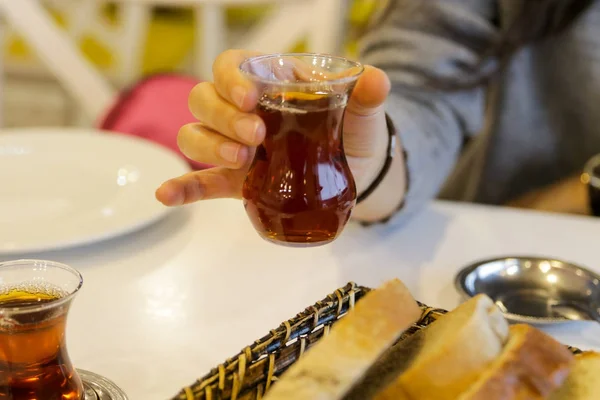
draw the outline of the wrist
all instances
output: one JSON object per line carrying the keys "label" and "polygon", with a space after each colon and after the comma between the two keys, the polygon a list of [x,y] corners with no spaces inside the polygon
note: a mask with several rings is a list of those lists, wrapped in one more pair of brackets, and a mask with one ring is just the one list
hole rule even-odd
{"label": "wrist", "polygon": [[386,115],[385,117],[388,142],[386,147],[385,158],[383,164],[376,176],[362,193],[357,197],[357,206],[353,214],[354,218],[366,224],[370,224],[378,222],[385,222],[399,210],[403,206],[408,184],[408,179],[405,162],[405,153],[396,145],[397,133],[395,128],[391,119]]}
{"label": "wrist", "polygon": [[389,133],[386,122],[384,113],[382,110],[380,116],[378,116],[376,124],[371,128],[375,134],[375,143],[371,148],[368,155],[366,154],[359,157],[353,157],[352,163],[352,167],[354,175],[357,193],[357,197],[362,195],[376,179],[383,169],[388,155]]}
{"label": "wrist", "polygon": [[372,194],[368,196],[365,200],[356,206],[352,214],[353,219],[368,224],[384,222],[394,215],[398,210],[402,208],[408,185],[408,179],[405,162],[405,156],[400,146],[397,145],[393,159],[388,172]]}
{"label": "wrist", "polygon": [[357,204],[361,203],[373,193],[386,177],[392,165],[393,159],[396,154],[396,131],[392,121],[387,114],[384,114],[384,118],[386,126],[385,132],[386,144],[384,153],[379,153],[382,157],[381,162],[374,165],[380,165],[376,170],[376,175],[365,182],[370,182],[363,190],[358,191],[357,200]]}

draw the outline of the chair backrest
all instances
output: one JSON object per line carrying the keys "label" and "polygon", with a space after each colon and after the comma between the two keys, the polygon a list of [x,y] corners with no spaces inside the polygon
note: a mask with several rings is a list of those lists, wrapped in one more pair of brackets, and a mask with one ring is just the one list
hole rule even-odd
{"label": "chair backrest", "polygon": [[83,56],[77,47],[63,31],[56,26],[41,4],[36,0],[0,0],[0,14],[23,38],[58,80],[75,99],[85,112],[89,118],[96,119],[107,109],[114,99],[116,91],[107,81]]}
{"label": "chair backrest", "polygon": [[[99,129],[141,137],[150,140],[170,149],[185,157],[180,151],[177,145],[177,136],[180,126],[196,121],[188,108],[188,97],[191,90],[199,81],[194,78],[173,74],[158,74],[144,79],[122,93],[112,107],[98,125]],[[203,164],[186,159],[194,169],[202,169],[209,166]]]}

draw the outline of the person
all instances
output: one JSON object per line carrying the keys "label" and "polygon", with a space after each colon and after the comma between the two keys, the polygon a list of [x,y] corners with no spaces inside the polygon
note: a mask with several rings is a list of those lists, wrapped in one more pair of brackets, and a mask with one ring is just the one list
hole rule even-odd
{"label": "person", "polygon": [[[362,43],[361,60],[368,65],[355,88],[344,119],[344,146],[359,194],[377,182],[377,188],[353,210],[353,219],[366,222],[407,219],[433,197],[490,204],[504,204],[557,211],[580,212],[586,207],[586,192],[578,177],[585,162],[600,149],[600,1],[587,0],[390,0],[365,34]],[[265,138],[265,125],[252,111],[259,100],[256,88],[237,71],[241,61],[257,53],[231,49],[218,57],[214,64],[214,82],[200,83],[190,94],[189,106],[199,123],[183,126],[178,137],[179,148],[192,159],[219,167],[195,172],[165,182],[157,191],[156,197],[166,205],[173,206],[205,199],[240,196],[242,183],[257,144]],[[387,157],[389,129],[395,129],[399,139],[386,174],[380,176]],[[386,125],[386,112],[393,126]]]}

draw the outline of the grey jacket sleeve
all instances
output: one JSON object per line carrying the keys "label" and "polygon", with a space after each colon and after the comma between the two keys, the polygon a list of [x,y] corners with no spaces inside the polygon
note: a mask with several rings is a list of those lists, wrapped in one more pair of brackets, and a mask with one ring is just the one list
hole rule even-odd
{"label": "grey jacket sleeve", "polygon": [[[482,88],[471,89],[452,92],[431,89],[426,83],[428,77],[438,78],[468,76],[479,64],[481,56],[498,37],[498,29],[492,22],[496,13],[496,0],[397,0],[395,4],[366,35],[361,44],[361,61],[385,70],[392,82],[392,92],[386,108],[398,131],[400,142],[407,154],[407,164],[409,187],[403,208],[392,221],[402,221],[436,195],[447,177],[452,170],[465,138],[475,135],[481,128],[484,114],[485,93]],[[485,68],[492,68],[495,60],[491,60]]]}

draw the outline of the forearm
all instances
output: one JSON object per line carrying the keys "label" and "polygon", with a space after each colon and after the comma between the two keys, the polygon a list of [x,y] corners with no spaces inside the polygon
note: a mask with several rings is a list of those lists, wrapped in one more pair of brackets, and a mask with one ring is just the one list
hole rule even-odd
{"label": "forearm", "polygon": [[[494,41],[497,31],[490,21],[493,17],[495,0],[467,3],[456,0],[434,0],[426,2],[398,2],[399,6],[390,10],[385,18],[373,27],[362,43],[362,56],[364,62],[380,68],[388,74],[392,83],[392,92],[386,104],[386,111],[393,121],[398,132],[398,149],[391,169],[376,191],[357,207],[353,217],[365,221],[376,221],[398,211],[400,215],[394,221],[402,220],[406,216],[412,214],[435,196],[453,168],[465,137],[475,135],[482,128],[485,92],[482,87],[453,93],[430,89],[428,76],[443,80],[447,77],[462,77],[477,69],[481,50]],[[403,156],[404,151],[407,156],[406,161]]]}

